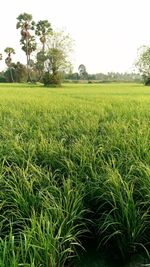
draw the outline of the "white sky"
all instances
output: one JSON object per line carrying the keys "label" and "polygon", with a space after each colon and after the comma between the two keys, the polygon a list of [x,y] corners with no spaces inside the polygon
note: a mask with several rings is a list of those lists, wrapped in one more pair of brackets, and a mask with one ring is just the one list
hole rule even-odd
{"label": "white sky", "polygon": [[[16,54],[14,61],[19,60],[25,63],[25,57],[24,53],[21,49],[19,43],[20,37],[19,30],[16,30],[16,18],[19,14],[24,12],[32,14],[35,21],[46,19],[48,19],[54,29],[59,29],[64,28],[67,34],[68,32],[75,41],[74,53],[73,57],[75,66],[74,71],[77,71],[77,69],[80,64],[84,64],[89,73],[93,73],[113,71],[117,71],[121,72],[128,71],[128,72],[132,71],[133,65],[137,55],[137,49],[142,45],[150,45],[150,0],[51,0],[1,0],[0,29],[0,52],[2,52],[7,46],[15,48]],[[4,66],[2,62],[0,62],[0,69]]]}

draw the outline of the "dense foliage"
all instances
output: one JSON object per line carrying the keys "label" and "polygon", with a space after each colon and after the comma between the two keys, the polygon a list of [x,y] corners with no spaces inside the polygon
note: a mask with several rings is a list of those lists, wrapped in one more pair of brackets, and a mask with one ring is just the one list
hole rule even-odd
{"label": "dense foliage", "polygon": [[136,65],[137,68],[139,72],[143,78],[143,81],[145,85],[150,85],[150,47],[148,46],[143,46],[139,49],[138,54],[138,58],[135,65]]}

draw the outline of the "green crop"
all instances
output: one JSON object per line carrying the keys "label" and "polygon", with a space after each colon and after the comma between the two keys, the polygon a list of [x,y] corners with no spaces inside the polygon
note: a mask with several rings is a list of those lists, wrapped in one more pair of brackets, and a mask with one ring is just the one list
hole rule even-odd
{"label": "green crop", "polygon": [[86,249],[85,240],[92,236],[98,245],[98,249],[108,249],[111,253],[125,260],[139,253],[149,256],[150,248],[149,204],[150,200],[150,92],[149,87],[145,87],[139,84],[70,84],[64,85],[60,88],[44,88],[40,86],[0,84],[0,91],[0,267],[9,267],[27,266],[34,267],[54,267],[73,266],[74,258],[82,250]]}

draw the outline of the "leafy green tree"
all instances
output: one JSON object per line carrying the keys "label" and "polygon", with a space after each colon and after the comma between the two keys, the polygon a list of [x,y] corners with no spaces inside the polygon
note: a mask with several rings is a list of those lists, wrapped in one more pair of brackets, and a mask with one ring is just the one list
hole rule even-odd
{"label": "leafy green tree", "polygon": [[6,56],[5,62],[9,69],[11,80],[11,82],[15,82],[14,81],[12,70],[12,59],[11,55],[14,54],[15,54],[15,50],[13,48],[9,47],[7,47],[4,51],[6,54],[7,52],[7,58]]}
{"label": "leafy green tree", "polygon": [[65,75],[65,79],[74,80],[76,81],[80,79],[79,74],[78,72],[74,73],[65,73],[64,77]]}
{"label": "leafy green tree", "polygon": [[46,56],[45,66],[47,70],[47,74],[45,75],[50,75],[49,83],[60,84],[61,82],[60,72],[61,73],[62,73],[67,70],[70,69],[70,54],[72,51],[72,44],[73,46],[72,40],[69,35],[66,35],[63,30],[59,32],[53,32],[48,38],[46,43],[47,47]]}
{"label": "leafy green tree", "polygon": [[18,30],[20,27],[21,31],[21,38],[20,43],[22,47],[22,49],[26,54],[27,59],[27,63],[28,81],[33,81],[31,80],[30,71],[30,67],[31,53],[36,50],[36,44],[35,37],[31,35],[30,30],[34,30],[35,26],[35,22],[32,19],[32,14],[22,13],[17,18],[18,21],[16,27]]}
{"label": "leafy green tree", "polygon": [[135,65],[141,75],[142,75],[143,79],[145,85],[150,85],[150,47],[148,46],[143,46],[139,49],[138,58],[135,64]]}
{"label": "leafy green tree", "polygon": [[51,24],[47,21],[49,20],[40,20],[36,25],[35,33],[38,37],[39,36],[40,41],[42,44],[42,48],[37,54],[37,58],[36,67],[39,73],[39,79],[37,80],[40,80],[44,70],[44,63],[46,59],[45,54],[45,46],[47,38],[47,36],[51,34],[52,32]]}
{"label": "leafy green tree", "polygon": [[80,64],[78,68],[79,74],[81,79],[87,79],[88,77],[88,76],[85,65],[84,64]]}
{"label": "leafy green tree", "polygon": [[19,62],[15,63],[12,63],[13,74],[15,82],[25,82],[27,79],[27,67],[21,63]]}
{"label": "leafy green tree", "polygon": [[38,52],[36,56],[36,61],[35,66],[37,73],[37,78],[38,76],[37,80],[40,81],[44,72],[44,63],[46,59],[46,55],[45,54],[42,50]]}
{"label": "leafy green tree", "polygon": [[0,83],[6,83],[7,81],[6,76],[5,78],[4,72],[0,72]]}

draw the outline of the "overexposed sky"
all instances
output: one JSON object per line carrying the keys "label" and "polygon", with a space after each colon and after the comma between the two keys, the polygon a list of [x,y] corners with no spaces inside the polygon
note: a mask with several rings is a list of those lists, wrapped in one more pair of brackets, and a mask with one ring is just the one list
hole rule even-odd
{"label": "overexposed sky", "polygon": [[[53,29],[65,29],[66,33],[69,33],[75,42],[73,58],[74,71],[77,71],[77,69],[80,64],[84,64],[89,73],[107,72],[114,71],[123,72],[128,71],[128,72],[132,71],[134,62],[137,55],[137,49],[142,45],[150,45],[150,0],[52,0],[1,0],[0,29],[0,54],[7,46],[15,48],[16,52],[14,59],[14,61],[18,61],[25,62],[25,57],[24,53],[21,49],[19,43],[20,35],[19,30],[16,30],[16,18],[19,14],[24,12],[32,14],[35,21],[46,19],[48,19],[51,24]],[[0,69],[5,66],[0,62]]]}

